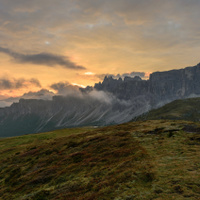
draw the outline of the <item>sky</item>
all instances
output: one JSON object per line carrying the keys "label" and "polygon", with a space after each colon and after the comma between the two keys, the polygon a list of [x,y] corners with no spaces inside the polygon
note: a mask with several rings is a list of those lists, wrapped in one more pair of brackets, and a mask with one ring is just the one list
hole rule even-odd
{"label": "sky", "polygon": [[70,85],[87,86],[103,80],[104,75],[113,75],[116,77],[127,75],[133,76],[139,74],[142,78],[147,79],[150,73],[157,71],[164,71],[183,68],[189,66],[193,66],[200,62],[200,58],[199,54],[200,50],[200,0],[28,0],[0,0],[0,100],[5,98],[21,96],[25,93],[43,91],[58,92],[58,87],[70,87]]}

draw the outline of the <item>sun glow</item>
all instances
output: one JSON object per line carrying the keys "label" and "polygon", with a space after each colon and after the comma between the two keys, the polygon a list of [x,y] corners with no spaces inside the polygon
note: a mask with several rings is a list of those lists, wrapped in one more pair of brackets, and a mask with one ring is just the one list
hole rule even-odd
{"label": "sun glow", "polygon": [[73,83],[72,84],[73,86],[77,86],[82,88],[86,88],[86,86],[81,84]]}
{"label": "sun glow", "polygon": [[96,73],[90,72],[86,72],[83,74],[88,75],[94,75]]}

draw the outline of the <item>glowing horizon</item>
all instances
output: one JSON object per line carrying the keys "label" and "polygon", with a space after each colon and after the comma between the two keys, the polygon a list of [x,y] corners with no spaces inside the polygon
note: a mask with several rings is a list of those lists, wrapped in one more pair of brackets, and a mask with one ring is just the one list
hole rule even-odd
{"label": "glowing horizon", "polygon": [[103,80],[104,76],[110,74],[115,76],[124,74],[139,73],[143,74],[143,78],[147,79],[150,73],[157,71],[164,71],[183,68],[189,66],[193,66],[199,63],[200,39],[200,14],[199,10],[200,6],[200,1],[192,0],[163,1],[151,0],[112,0],[108,1],[102,0],[89,0],[85,1],[77,0],[73,1],[69,0],[64,1],[58,0],[56,2],[47,0],[37,1],[14,1],[0,0],[0,32],[1,36],[0,45],[0,99],[19,96],[26,92],[44,89],[51,90],[51,86],[55,84],[64,83],[73,85],[73,83],[80,86],[92,86],[96,83]]}

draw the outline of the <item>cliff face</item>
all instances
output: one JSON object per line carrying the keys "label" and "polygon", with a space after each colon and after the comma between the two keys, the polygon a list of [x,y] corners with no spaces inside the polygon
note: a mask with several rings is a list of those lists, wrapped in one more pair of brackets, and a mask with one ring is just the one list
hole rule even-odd
{"label": "cliff face", "polygon": [[[77,126],[104,125],[115,124],[129,121],[135,117],[153,108],[155,108],[170,102],[176,99],[180,99],[195,96],[200,96],[200,63],[196,66],[192,67],[188,67],[184,69],[167,71],[165,72],[156,72],[150,75],[149,80],[143,80],[139,77],[129,78],[131,77],[125,77],[123,81],[121,78],[117,80],[107,76],[102,83],[95,84],[94,88],[90,87],[81,90],[80,94],[64,97],[54,97],[53,100],[21,100],[7,108],[0,109],[0,137],[5,136],[9,136],[48,131],[53,129]],[[92,95],[91,94],[97,91],[98,92]]]}
{"label": "cliff face", "polygon": [[184,69],[167,71],[163,72],[156,72],[151,74],[149,80],[143,80],[138,77],[131,78],[127,76],[124,80],[120,79],[116,80],[111,77],[105,77],[104,82],[96,84],[94,88],[97,90],[107,91],[113,94],[119,98],[128,100],[137,98],[137,97],[142,95],[150,98],[153,105],[159,104],[160,102],[164,101],[168,102],[176,99],[185,98],[189,97],[193,95],[200,95],[200,63],[196,66],[192,67],[188,67]]}
{"label": "cliff face", "polygon": [[200,63],[196,66],[192,67],[188,67],[184,69],[168,71],[164,72],[156,72],[150,75],[149,86],[149,91],[159,99],[157,100],[163,100],[167,99],[172,100],[180,98],[185,98],[191,95],[200,95]]}

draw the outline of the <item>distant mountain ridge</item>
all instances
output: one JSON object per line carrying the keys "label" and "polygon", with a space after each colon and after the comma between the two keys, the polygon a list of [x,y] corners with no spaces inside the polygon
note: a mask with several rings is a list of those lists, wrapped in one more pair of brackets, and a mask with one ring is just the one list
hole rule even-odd
{"label": "distant mountain ridge", "polygon": [[[96,126],[109,125],[118,123],[122,123],[126,121],[130,121],[135,113],[142,114],[146,110],[147,112],[148,109],[144,103],[139,101],[132,105],[127,102],[122,102],[113,98],[110,102],[102,101],[86,95],[85,97],[71,96],[66,97],[58,96],[54,96],[52,101],[48,100],[38,100],[32,99],[28,100],[22,99],[17,103],[12,104],[10,107],[0,109],[0,137],[12,136],[21,135],[29,133],[36,133],[44,131],[48,131],[56,129],[68,127],[89,126]],[[137,109],[139,105],[140,109]]]}
{"label": "distant mountain ridge", "polygon": [[200,96],[200,64],[196,65],[196,66],[178,70],[174,70],[163,72],[156,72],[151,74],[149,80],[143,80],[139,77],[125,77],[123,81],[121,78],[117,79],[113,79],[112,77],[105,77],[103,82],[98,83],[93,87],[88,87],[84,89],[80,89],[80,94],[72,94],[65,97],[54,97],[53,100],[20,100],[19,103],[15,103],[9,107],[0,109],[0,137],[11,136],[32,133],[42,132],[60,128],[80,126],[101,126],[126,122],[131,120],[135,117],[152,109],[163,105],[177,99],[183,99],[195,96]]}

